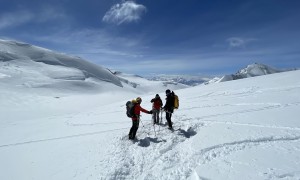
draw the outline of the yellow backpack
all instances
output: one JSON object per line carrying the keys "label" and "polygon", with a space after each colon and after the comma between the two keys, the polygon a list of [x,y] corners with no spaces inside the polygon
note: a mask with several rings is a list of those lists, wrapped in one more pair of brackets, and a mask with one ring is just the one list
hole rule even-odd
{"label": "yellow backpack", "polygon": [[178,109],[179,107],[179,99],[177,95],[172,91],[172,93],[174,97],[174,109]]}

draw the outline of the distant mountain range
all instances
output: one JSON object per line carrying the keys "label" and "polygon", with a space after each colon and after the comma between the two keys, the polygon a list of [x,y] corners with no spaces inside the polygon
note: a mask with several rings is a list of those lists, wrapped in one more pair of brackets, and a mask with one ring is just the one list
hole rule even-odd
{"label": "distant mountain range", "polygon": [[208,76],[186,75],[170,75],[161,74],[157,75],[154,75],[145,77],[149,80],[154,81],[163,81],[173,83],[179,83],[184,84],[190,86],[196,86],[204,83],[207,82],[213,78],[214,77]]}
{"label": "distant mountain range", "polygon": [[206,85],[213,83],[217,83],[222,82],[234,80],[246,78],[258,76],[270,74],[283,72],[292,70],[296,70],[297,69],[280,70],[267,65],[257,63],[251,64],[234,74],[225,75],[221,77],[204,76],[178,75],[153,75],[146,78],[152,81],[163,81],[175,83],[179,83],[184,84],[189,86]]}
{"label": "distant mountain range", "polygon": [[289,69],[283,70],[277,69],[267,65],[256,63],[252,64],[251,64],[244,68],[240,70],[236,73],[234,74],[224,75],[224,76],[220,78],[216,77],[207,82],[204,83],[206,84],[215,83],[228,81],[235,80],[252,77],[265,75],[277,73],[294,70],[298,70],[296,68],[294,69]]}

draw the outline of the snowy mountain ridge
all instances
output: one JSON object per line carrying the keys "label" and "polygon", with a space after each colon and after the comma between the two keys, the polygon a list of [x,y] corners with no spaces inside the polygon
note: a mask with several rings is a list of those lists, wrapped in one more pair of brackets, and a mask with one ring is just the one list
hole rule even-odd
{"label": "snowy mountain ridge", "polygon": [[256,63],[248,65],[246,65],[248,66],[238,71],[237,73],[228,75],[224,75],[224,76],[220,78],[216,77],[212,79],[206,83],[205,84],[215,83],[228,81],[240,79],[253,77],[271,74],[285,72],[291,70],[280,70],[267,65]]}

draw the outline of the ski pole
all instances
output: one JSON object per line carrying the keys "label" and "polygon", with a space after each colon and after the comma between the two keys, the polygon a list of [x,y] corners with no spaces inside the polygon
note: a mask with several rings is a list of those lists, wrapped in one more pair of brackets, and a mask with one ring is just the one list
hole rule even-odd
{"label": "ski pole", "polygon": [[162,125],[162,120],[163,108],[161,108],[161,122],[160,122]]}
{"label": "ski pole", "polygon": [[153,124],[155,134],[155,138],[156,137],[155,124]]}
{"label": "ski pole", "polygon": [[[161,111],[161,115],[159,124],[161,125],[162,123],[162,108],[159,110]],[[159,125],[159,130],[158,130],[160,133],[160,127]],[[158,114],[159,114],[159,113],[158,112]],[[159,120],[159,119],[158,118],[158,120]]]}

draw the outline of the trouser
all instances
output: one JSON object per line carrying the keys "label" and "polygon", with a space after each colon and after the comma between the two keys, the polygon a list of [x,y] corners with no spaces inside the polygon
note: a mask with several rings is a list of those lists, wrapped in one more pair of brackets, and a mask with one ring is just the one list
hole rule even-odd
{"label": "trouser", "polygon": [[158,124],[159,122],[159,116],[160,110],[154,109],[152,109],[152,116],[153,122],[154,124]]}
{"label": "trouser", "polygon": [[170,112],[166,112],[166,119],[168,123],[169,128],[172,128],[172,120],[171,122],[172,113]]}
{"label": "trouser", "polygon": [[129,133],[129,139],[134,139],[136,135],[137,129],[138,131],[139,123],[139,119],[137,120],[132,120],[132,126]]}

